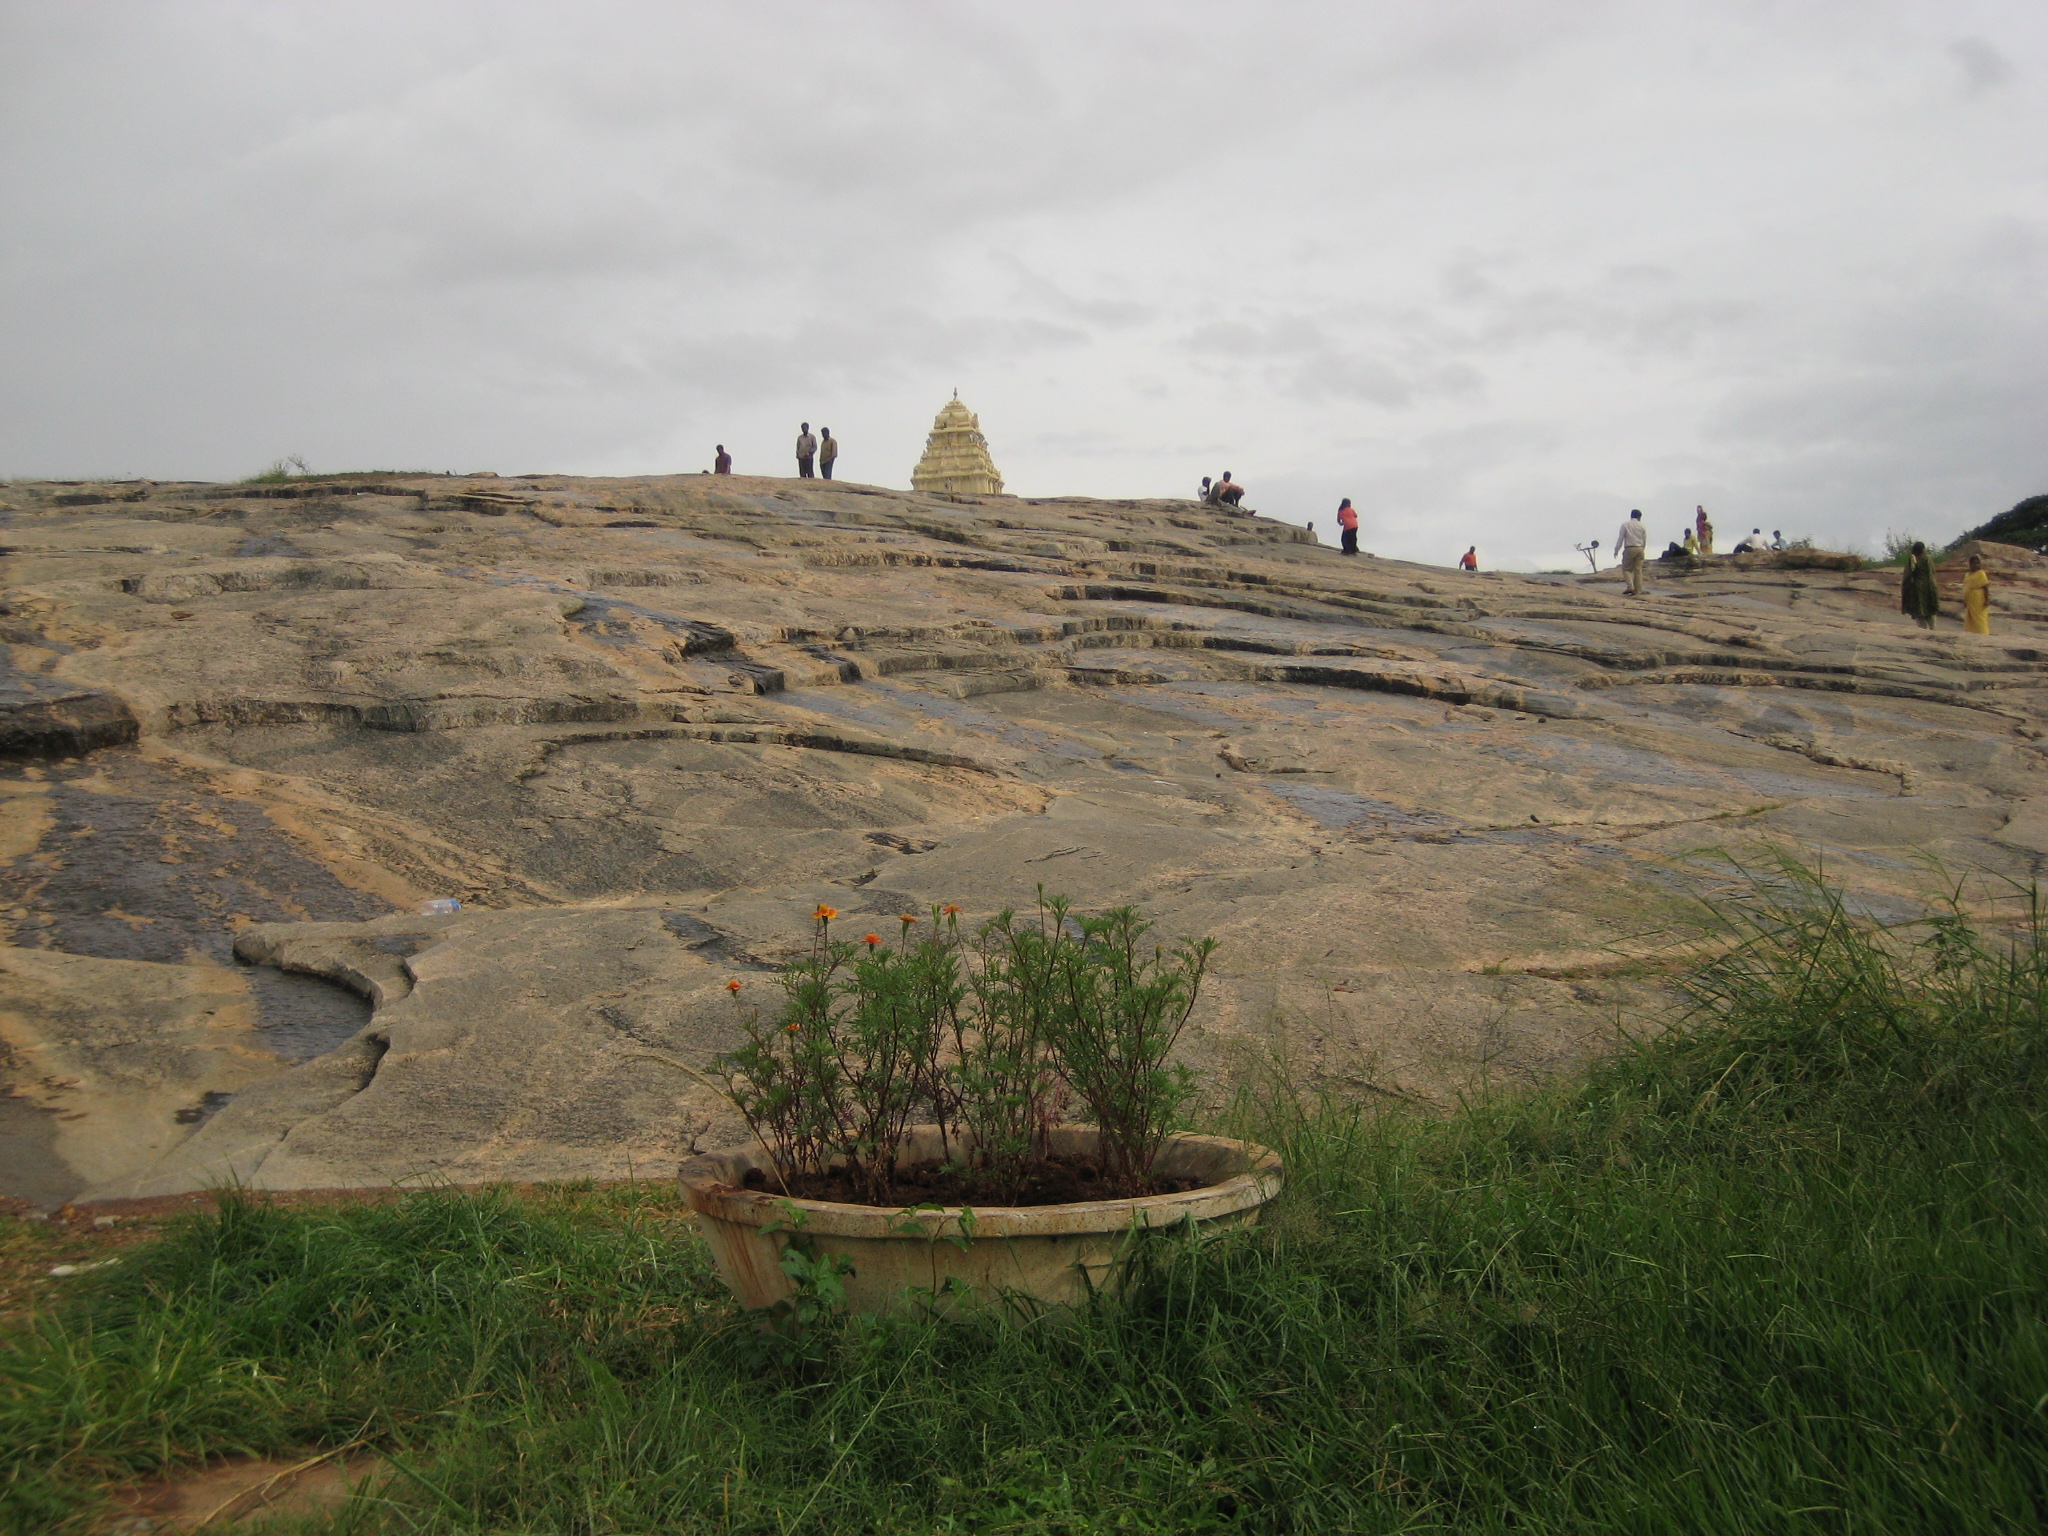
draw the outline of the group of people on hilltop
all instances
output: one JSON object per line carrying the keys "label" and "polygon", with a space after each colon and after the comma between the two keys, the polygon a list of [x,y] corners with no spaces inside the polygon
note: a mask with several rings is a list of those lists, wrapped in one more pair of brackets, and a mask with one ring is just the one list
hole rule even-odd
{"label": "group of people on hilltop", "polygon": [[[1616,556],[1627,578],[1630,595],[1642,595],[1642,569],[1647,550],[1647,540],[1639,509],[1631,511],[1617,538]],[[1681,540],[1669,543],[1660,558],[1670,560],[1710,557],[1714,554],[1714,527],[1702,505],[1697,505],[1692,525],[1683,530]],[[1767,537],[1758,526],[1735,545],[1732,554],[1782,552],[1789,548],[1782,531],[1775,530]]]}
{"label": "group of people on hilltop", "polygon": [[[799,477],[832,479],[839,450],[839,440],[834,438],[829,427],[821,427],[819,435],[813,435],[809,423],[800,423],[795,449]],[[733,462],[731,454],[720,443],[716,448],[713,474],[731,475]]]}
{"label": "group of people on hilltop", "polygon": [[[1684,530],[1681,540],[1669,544],[1662,557],[1666,559],[1711,557],[1714,553],[1715,530],[1702,505],[1697,505],[1692,526]],[[1781,531],[1775,530],[1767,538],[1759,527],[1738,542],[1731,553],[1738,554],[1783,551],[1789,547]]]}
{"label": "group of people on hilltop", "polygon": [[1232,472],[1226,469],[1220,479],[1213,481],[1208,477],[1203,477],[1198,498],[1203,504],[1239,509],[1244,493],[1244,487],[1232,479]]}
{"label": "group of people on hilltop", "polygon": [[[1922,629],[1932,629],[1940,613],[1940,599],[1932,556],[1923,542],[1912,543],[1902,574],[1900,606]],[[1962,587],[1964,632],[1989,636],[1990,580],[1980,554],[1971,554]],[[1617,534],[1616,551],[1631,596],[1642,596],[1647,537],[1640,509],[1632,510]],[[1696,508],[1695,526],[1687,531],[1684,546],[1675,545],[1665,553],[1712,553],[1712,527],[1702,506]],[[1736,545],[1735,554],[1787,549],[1782,533],[1775,530],[1767,542],[1759,527]]]}
{"label": "group of people on hilltop", "polygon": [[[1941,611],[1939,591],[1932,557],[1924,543],[1916,541],[1911,545],[1902,574],[1900,609],[1921,628],[1931,630]],[[1969,557],[1962,589],[1964,633],[1990,635],[1990,581],[1981,554],[1973,553]]]}

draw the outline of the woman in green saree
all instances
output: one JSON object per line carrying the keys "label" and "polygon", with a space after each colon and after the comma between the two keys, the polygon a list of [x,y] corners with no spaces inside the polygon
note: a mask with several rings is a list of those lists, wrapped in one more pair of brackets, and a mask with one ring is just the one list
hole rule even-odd
{"label": "woman in green saree", "polygon": [[1904,571],[1901,590],[1901,610],[1924,629],[1932,629],[1940,608],[1932,561],[1924,543],[1916,541],[1912,546]]}

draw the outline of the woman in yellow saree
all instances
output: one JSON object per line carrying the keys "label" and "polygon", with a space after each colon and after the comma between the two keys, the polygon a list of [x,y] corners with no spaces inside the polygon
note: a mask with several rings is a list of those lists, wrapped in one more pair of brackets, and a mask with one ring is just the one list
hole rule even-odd
{"label": "woman in yellow saree", "polygon": [[1973,554],[1969,560],[1969,568],[1963,584],[1964,627],[1966,633],[1987,635],[1991,633],[1989,617],[1989,575],[1984,569],[1981,555]]}

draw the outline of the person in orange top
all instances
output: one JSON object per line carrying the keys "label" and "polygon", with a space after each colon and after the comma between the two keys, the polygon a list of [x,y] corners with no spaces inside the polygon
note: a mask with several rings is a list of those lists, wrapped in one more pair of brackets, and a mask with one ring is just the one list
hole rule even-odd
{"label": "person in orange top", "polygon": [[1336,517],[1340,530],[1341,553],[1356,556],[1358,552],[1358,515],[1352,504],[1351,499],[1347,497],[1341,501]]}
{"label": "person in orange top", "polygon": [[1466,571],[1476,573],[1479,569],[1476,554],[1476,545],[1468,548],[1458,563],[1459,568]]}

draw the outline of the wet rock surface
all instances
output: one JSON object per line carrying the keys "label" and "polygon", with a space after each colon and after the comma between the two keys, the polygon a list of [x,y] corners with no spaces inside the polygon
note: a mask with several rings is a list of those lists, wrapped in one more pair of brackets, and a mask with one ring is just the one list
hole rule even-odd
{"label": "wet rock surface", "polygon": [[[1438,1098],[1472,1079],[1533,1080],[1597,1051],[1617,1017],[1654,1007],[1717,867],[1704,850],[1789,842],[1818,855],[1876,911],[1912,911],[1930,853],[1957,869],[2028,879],[2048,854],[2046,561],[1988,546],[2000,609],[1990,639],[1917,631],[1896,612],[1895,574],[1739,561],[1653,572],[1651,596],[1631,601],[1612,577],[1510,577],[1344,558],[1288,527],[1181,503],[962,499],[753,477],[616,480],[384,477],[258,486],[0,487],[7,670],[0,674],[0,906],[9,972],[0,1194],[159,1195],[236,1177],[264,1187],[330,1187],[434,1178],[616,1177],[734,1134],[697,1071],[736,1037],[729,978],[762,1005],[822,899],[859,932],[942,901],[982,916],[1046,886],[1088,906],[1137,901],[1171,934],[1213,933],[1225,946],[1187,1051],[1218,1088],[1268,1063],[1295,1080]],[[409,915],[439,895],[465,903],[454,919]]]}

